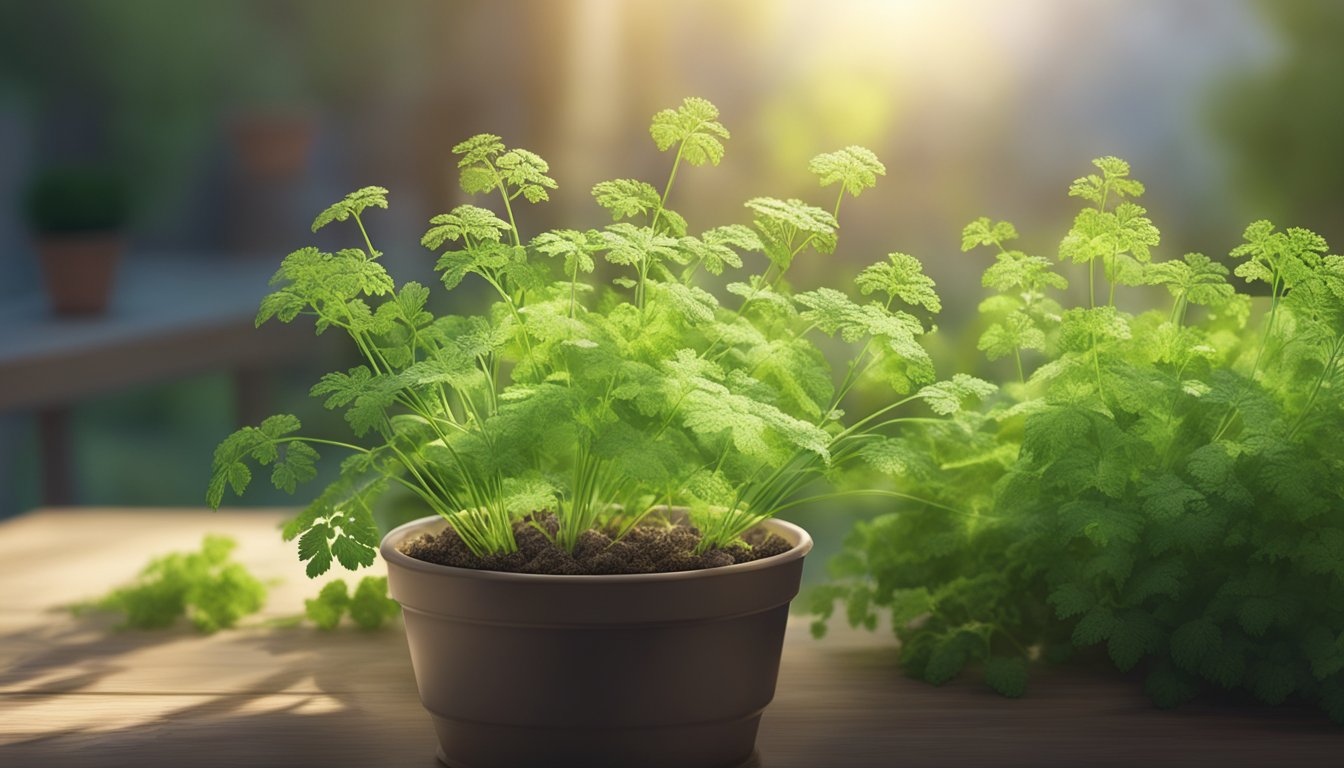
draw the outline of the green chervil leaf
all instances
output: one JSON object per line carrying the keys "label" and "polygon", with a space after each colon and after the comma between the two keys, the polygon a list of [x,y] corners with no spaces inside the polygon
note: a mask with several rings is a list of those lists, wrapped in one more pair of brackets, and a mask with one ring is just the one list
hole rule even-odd
{"label": "green chervil leaf", "polygon": [[532,241],[531,246],[544,255],[551,257],[564,257],[564,274],[571,279],[576,279],[579,274],[593,273],[595,266],[594,255],[602,250],[606,243],[601,233],[593,229],[582,232],[575,230],[557,230],[540,234]]}
{"label": "green chervil leaf", "polygon": [[358,217],[367,208],[374,207],[386,209],[388,205],[387,198],[388,190],[382,187],[374,186],[368,186],[360,189],[347,195],[340,201],[330,206],[316,217],[311,227],[313,233],[334,221],[345,221],[352,216]]}
{"label": "green chervil leaf", "polygon": [[305,599],[305,616],[321,630],[328,631],[335,629],[348,608],[350,600],[347,587],[343,580],[337,580],[324,585],[316,599]]}
{"label": "green chervil leaf", "polygon": [[854,281],[864,295],[879,292],[886,294],[889,299],[899,299],[910,306],[921,307],[935,313],[941,312],[941,303],[934,289],[935,284],[932,279],[923,274],[922,265],[918,260],[906,254],[894,253],[888,255],[888,261],[875,264],[864,269]]}
{"label": "green chervil leaf", "polygon": [[953,378],[924,387],[916,395],[926,401],[935,413],[946,415],[954,414],[962,410],[968,400],[984,400],[997,392],[997,387],[989,382],[964,374],[955,374]]}
{"label": "green chervil leaf", "polygon": [[1152,265],[1148,272],[1148,282],[1165,286],[1172,295],[1197,305],[1219,307],[1227,305],[1236,295],[1235,288],[1227,282],[1228,268],[1199,253],[1189,253],[1184,256],[1182,261],[1172,260]]}
{"label": "green chervil leaf", "polygon": [[837,224],[834,216],[821,208],[804,203],[798,199],[781,200],[773,198],[755,198],[746,202],[746,206],[754,212],[754,225],[759,233],[764,252],[773,264],[781,270],[788,270],[793,260],[804,247],[810,245],[819,253],[831,253],[835,246],[835,231]]}
{"label": "green chervil leaf", "polygon": [[821,154],[813,158],[809,165],[809,170],[819,178],[822,187],[840,183],[849,195],[858,196],[863,190],[875,187],[877,177],[886,175],[886,168],[870,150],[857,146],[851,146],[835,152]]}
{"label": "green chervil leaf", "polygon": [[611,212],[613,221],[637,216],[651,214],[660,207],[661,198],[657,190],[651,185],[641,181],[626,179],[618,179],[609,181],[600,182],[593,187],[592,194],[598,204]]}
{"label": "green chervil leaf", "polygon": [[1118,158],[1109,156],[1094,160],[1093,164],[1101,173],[1088,175],[1077,179],[1070,185],[1068,195],[1079,197],[1102,206],[1107,202],[1119,202],[1120,198],[1141,196],[1145,190],[1144,185],[1136,180],[1128,178],[1130,174],[1130,167],[1128,163]]}
{"label": "green chervil leaf", "polygon": [[961,250],[965,252],[980,246],[1002,246],[1006,243],[1017,238],[1018,234],[1013,224],[1007,221],[993,222],[987,217],[980,217],[963,228]]}
{"label": "green chervil leaf", "polygon": [[330,631],[336,628],[347,614],[359,628],[366,630],[379,629],[400,613],[399,605],[387,597],[387,577],[365,576],[351,594],[344,580],[335,580],[324,585],[316,598],[305,600],[305,616],[321,630]]}
{"label": "green chervil leaf", "polygon": [[985,666],[984,676],[986,684],[1001,695],[1012,698],[1017,698],[1025,695],[1027,682],[1027,666],[1024,659],[1011,657],[993,657]]}
{"label": "green chervil leaf", "polygon": [[505,232],[509,231],[509,225],[490,211],[471,205],[460,205],[448,213],[435,216],[430,220],[433,225],[420,240],[425,247],[433,250],[442,247],[445,243],[465,240],[469,245],[473,243],[499,242]]}
{"label": "green chervil leaf", "polygon": [[352,619],[361,629],[370,630],[377,629],[400,614],[400,606],[387,596],[387,578],[367,576],[362,578],[349,604],[349,611]]}
{"label": "green chervil leaf", "polygon": [[492,134],[483,133],[474,136],[455,145],[452,149],[453,154],[461,156],[458,162],[458,168],[466,168],[476,164],[487,162],[497,157],[505,151],[505,147],[500,137]]}
{"label": "green chervil leaf", "polygon": [[499,156],[494,162],[503,181],[514,188],[529,202],[534,203],[549,200],[548,190],[557,188],[557,182],[545,174],[549,172],[549,164],[539,156],[529,151],[521,149],[512,149]]}
{"label": "green chervil leaf", "polygon": [[675,109],[665,109],[656,114],[650,127],[650,134],[660,151],[665,151],[676,145],[680,156],[693,166],[700,166],[709,163],[717,166],[725,153],[721,139],[729,139],[729,132],[718,122],[719,110],[707,100],[692,97],[684,100],[681,106]]}

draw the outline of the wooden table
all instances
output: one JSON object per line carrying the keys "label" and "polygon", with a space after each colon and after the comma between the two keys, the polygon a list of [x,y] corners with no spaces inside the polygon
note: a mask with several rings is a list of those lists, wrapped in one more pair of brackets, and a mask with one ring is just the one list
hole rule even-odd
{"label": "wooden table", "polygon": [[[435,767],[433,730],[419,703],[400,626],[376,632],[261,626],[261,622],[294,615],[316,590],[275,530],[281,510],[211,513],[199,510],[44,509],[0,525],[0,766],[376,766]],[[1159,713],[1128,682],[1058,669],[1038,670],[1027,699],[1004,700],[971,681],[935,688],[900,676],[889,636],[842,631],[820,643],[809,638],[802,616],[790,626],[776,699],[762,721],[757,764],[766,768],[866,768],[909,765],[1122,766],[1339,765],[1344,754],[1344,732],[1314,712],[1201,706]],[[188,630],[113,631],[106,619],[75,619],[57,606],[95,595],[133,575],[149,555],[195,547],[205,532],[228,533],[240,542],[238,558],[262,578],[281,579],[261,618],[242,628],[202,637]]]}

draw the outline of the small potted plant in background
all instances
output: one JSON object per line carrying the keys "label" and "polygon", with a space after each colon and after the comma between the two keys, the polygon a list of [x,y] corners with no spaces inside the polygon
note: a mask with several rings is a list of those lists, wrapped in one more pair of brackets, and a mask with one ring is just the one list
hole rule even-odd
{"label": "small potted plant in background", "polygon": [[122,176],[103,168],[87,166],[49,169],[36,174],[27,191],[25,211],[34,236],[44,282],[52,308],[58,314],[81,315],[102,313],[107,308],[117,266],[125,245],[124,230],[129,214],[128,188]]}
{"label": "small potted plant in background", "polygon": [[232,106],[224,117],[229,144],[245,179],[254,184],[281,184],[302,178],[307,168],[318,131],[318,123],[303,58],[304,39],[302,17],[291,17],[300,10],[259,5],[234,8],[224,24],[234,40],[247,46],[249,53],[245,60],[223,70],[227,73],[222,85]]}
{"label": "small potted plant in background", "polygon": [[237,111],[229,118],[229,135],[241,167],[250,178],[266,181],[287,180],[299,176],[307,166],[316,134],[316,120],[310,112],[302,108],[285,106],[266,107],[252,106]]}
{"label": "small potted plant in background", "polygon": [[[729,766],[749,758],[761,713],[773,696],[789,603],[797,591],[809,535],[774,514],[834,494],[805,491],[866,458],[880,460],[904,420],[890,414],[899,405],[923,399],[945,414],[993,389],[969,376],[935,384],[919,316],[940,309],[932,283],[912,257],[894,253],[857,275],[855,295],[826,286],[794,294],[785,278],[795,260],[835,251],[840,204],[873,185],[886,170],[872,153],[856,146],[816,157],[810,168],[836,194],[829,208],[765,197],[746,201],[752,224],[725,223],[692,235],[685,219],[667,206],[678,170],[720,162],[728,135],[712,103],[691,99],[655,115],[650,131],[657,148],[675,153],[665,186],[624,178],[596,184],[592,194],[614,221],[601,230],[560,229],[525,238],[518,215],[523,204],[544,202],[556,186],[545,160],[488,134],[457,144],[462,189],[497,203],[498,211],[467,204],[433,218],[424,240],[449,291],[468,281],[488,291],[494,302],[478,315],[436,317],[426,309],[429,289],[412,281],[398,287],[382,266],[364,216],[387,205],[386,189],[359,189],[318,216],[312,229],[345,221],[358,245],[330,254],[306,247],[286,257],[256,320],[312,318],[319,333],[335,329],[351,335],[363,364],[324,376],[311,393],[345,414],[357,442],[301,436],[294,416],[276,416],[232,435],[217,448],[208,499],[217,508],[227,488],[243,493],[257,465],[269,466],[274,485],[289,491],[314,476],[318,449],[345,452],[340,477],[284,529],[314,577],[337,562],[351,570],[385,558],[391,595],[401,603],[421,696],[438,730],[441,760],[452,766]],[[392,485],[409,490],[431,515],[393,530],[379,543],[370,503]],[[869,384],[907,395],[875,411],[846,414],[840,407],[854,387]],[[851,354],[834,373],[815,336],[833,336]],[[726,277],[750,260],[762,265],[739,280]],[[600,261],[617,277],[597,280]]]}

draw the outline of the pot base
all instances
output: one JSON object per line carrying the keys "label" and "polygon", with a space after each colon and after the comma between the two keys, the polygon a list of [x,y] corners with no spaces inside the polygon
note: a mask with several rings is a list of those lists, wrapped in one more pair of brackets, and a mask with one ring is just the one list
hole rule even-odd
{"label": "pot base", "polygon": [[[727,768],[762,768],[762,765],[759,752],[754,750],[751,755],[746,761],[733,766]],[[447,768],[475,768],[472,766],[467,766],[463,764],[450,762],[440,747],[437,751],[436,756],[439,763]]]}
{"label": "pot base", "polygon": [[[585,755],[568,761],[548,748],[555,745],[540,733],[532,732],[514,740],[515,755],[502,755],[496,733],[489,743],[473,745],[478,749],[485,748],[480,764],[462,760],[450,760],[440,745],[437,752],[438,763],[450,768],[532,768],[542,764],[549,768],[629,768],[631,764],[643,768],[679,768],[689,764],[680,759],[702,734],[676,737],[686,739],[675,743],[670,751],[656,752],[658,747],[665,746],[662,736],[655,741],[645,740],[646,732],[635,735],[622,755],[604,751],[603,756]],[[751,718],[751,751],[745,760],[720,765],[714,768],[761,768],[761,753],[755,751],[755,727],[761,718]],[[446,734],[439,724],[439,718],[434,717],[434,725],[441,739]],[[683,735],[687,729],[673,727],[672,731]],[[616,746],[621,741],[606,741],[605,745]],[[465,742],[455,740],[452,744],[466,746]]]}

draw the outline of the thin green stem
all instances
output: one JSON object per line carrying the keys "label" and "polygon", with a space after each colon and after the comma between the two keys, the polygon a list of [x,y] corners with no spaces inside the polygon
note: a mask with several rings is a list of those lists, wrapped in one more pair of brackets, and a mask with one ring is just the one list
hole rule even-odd
{"label": "thin green stem", "polygon": [[656,230],[657,225],[664,210],[682,158],[685,144],[684,139],[679,145],[670,173],[663,192],[660,198],[658,207],[655,211],[650,223],[650,228]]}
{"label": "thin green stem", "polygon": [[[1272,336],[1280,300],[1280,282],[1279,275],[1275,271],[1271,281],[1271,306],[1267,319],[1265,330],[1260,341],[1250,374],[1250,378],[1253,383],[1258,372],[1265,352]],[[1212,440],[1216,442],[1229,430],[1234,423],[1245,394],[1244,389],[1232,403],[1221,420]]]}
{"label": "thin green stem", "polygon": [[873,432],[884,427],[896,424],[946,424],[948,420],[944,419],[931,417],[897,417],[899,418],[888,419],[873,425],[864,432]]}
{"label": "thin green stem", "polygon": [[867,424],[896,408],[909,403],[920,398],[916,395],[912,395],[890,404],[881,408],[852,425],[837,436],[837,440],[857,432]]}
{"label": "thin green stem", "polygon": [[1251,375],[1252,380],[1258,371],[1264,353],[1272,336],[1274,326],[1281,296],[1280,291],[1280,282],[1277,274],[1273,277],[1271,306],[1268,316],[1265,332],[1261,340],[1253,365]]}
{"label": "thin green stem", "polygon": [[1095,291],[1095,259],[1088,261],[1089,293],[1089,308],[1096,308]]}
{"label": "thin green stem", "polygon": [[513,318],[518,325],[520,335],[530,364],[536,367],[536,360],[530,342],[530,337],[522,317],[514,300],[496,279],[482,272],[482,277],[495,289],[507,305]]}
{"label": "thin green stem", "polygon": [[521,236],[515,220],[514,214],[512,210],[510,198],[507,191],[504,180],[492,162],[487,159],[484,162],[494,176],[504,204],[509,222],[513,240],[515,246],[521,246]]}
{"label": "thin green stem", "polygon": [[[1098,397],[1104,405],[1105,400],[1104,387],[1099,364],[1099,351],[1095,331],[1089,331],[1090,345],[1093,359],[1095,376],[1097,384]],[[1089,291],[1089,304],[1091,309],[1096,309],[1095,292],[1095,259],[1088,262]]]}
{"label": "thin green stem", "polygon": [[278,443],[295,442],[302,442],[329,445],[346,449],[365,454],[371,454],[375,451],[363,447],[338,441],[316,438],[297,436],[291,436],[274,439],[274,442]]}
{"label": "thin green stem", "polygon": [[1169,316],[1169,322],[1173,325],[1179,327],[1183,324],[1186,302],[1186,293],[1183,292],[1176,296],[1173,302],[1173,306]]}
{"label": "thin green stem", "polygon": [[857,489],[857,490],[837,492],[816,495],[792,501],[775,508],[776,512],[819,501],[850,496],[876,496],[896,498],[920,503],[938,509],[966,517],[993,520],[998,518],[971,512],[943,504],[926,498],[900,492],[881,489]]}
{"label": "thin green stem", "polygon": [[1306,422],[1307,417],[1313,406],[1324,382],[1334,374],[1334,370],[1341,354],[1344,353],[1344,336],[1341,336],[1332,347],[1331,353],[1320,374],[1314,383],[1308,398],[1301,412],[1286,437],[1290,440]]}
{"label": "thin green stem", "polygon": [[376,260],[381,254],[375,250],[371,243],[370,239],[366,230],[358,213],[354,213],[353,217],[362,235],[368,249],[368,255],[371,260]]}

